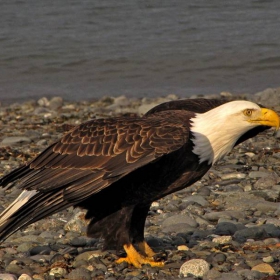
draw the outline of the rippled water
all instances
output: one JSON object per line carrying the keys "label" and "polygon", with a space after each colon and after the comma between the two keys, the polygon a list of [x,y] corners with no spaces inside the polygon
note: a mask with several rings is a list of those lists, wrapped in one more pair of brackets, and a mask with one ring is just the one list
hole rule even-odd
{"label": "rippled water", "polygon": [[0,97],[2,102],[21,100],[34,97],[59,95],[72,100],[97,98],[105,95],[114,96],[122,94],[139,97],[144,96],[152,97],[174,93],[180,96],[189,96],[193,94],[217,93],[221,91],[239,92],[255,92],[270,87],[280,87],[280,1],[251,0],[221,1],[174,1],[160,0],[146,1],[83,0],[79,1],[1,0],[0,6]]}

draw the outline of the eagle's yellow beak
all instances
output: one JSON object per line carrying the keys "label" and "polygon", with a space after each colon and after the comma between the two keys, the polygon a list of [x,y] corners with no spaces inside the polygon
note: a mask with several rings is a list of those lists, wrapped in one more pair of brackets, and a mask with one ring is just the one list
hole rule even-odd
{"label": "eagle's yellow beak", "polygon": [[265,108],[261,108],[261,112],[260,116],[256,119],[251,120],[252,122],[257,123],[261,125],[273,127],[275,127],[277,131],[278,130],[280,125],[280,119],[277,113],[274,111],[270,109]]}

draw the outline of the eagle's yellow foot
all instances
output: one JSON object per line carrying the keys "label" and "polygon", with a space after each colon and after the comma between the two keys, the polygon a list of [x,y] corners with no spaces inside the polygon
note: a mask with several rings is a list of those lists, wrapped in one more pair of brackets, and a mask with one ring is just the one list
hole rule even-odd
{"label": "eagle's yellow foot", "polygon": [[146,241],[142,241],[144,242],[139,242],[138,245],[140,252],[144,255],[150,258],[151,258],[157,254],[152,250],[152,249],[147,243]]}
{"label": "eagle's yellow foot", "polygon": [[141,253],[149,259],[156,262],[162,262],[166,260],[167,258],[167,256],[165,252],[162,252],[158,253],[154,252],[152,248],[148,245],[146,241],[141,242],[137,243],[139,249]]}
{"label": "eagle's yellow foot", "polygon": [[127,257],[118,259],[118,260],[115,262],[119,264],[123,262],[127,262],[127,263],[132,265],[137,268],[141,268],[142,265],[147,264],[148,264],[153,267],[157,266],[158,267],[162,267],[164,264],[164,262],[156,262],[139,254],[135,249],[132,244],[127,244],[129,245],[124,245],[123,247],[127,255]]}

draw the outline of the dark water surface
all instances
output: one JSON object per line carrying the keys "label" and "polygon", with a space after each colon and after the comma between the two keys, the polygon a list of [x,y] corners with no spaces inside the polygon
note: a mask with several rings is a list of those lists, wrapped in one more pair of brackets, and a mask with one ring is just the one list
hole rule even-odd
{"label": "dark water surface", "polygon": [[0,101],[4,102],[58,95],[70,100],[79,100],[97,98],[105,95],[114,96],[124,94],[130,97],[150,97],[161,96],[173,93],[183,97],[198,94],[218,93],[222,91],[229,91],[235,93],[260,91],[268,87],[280,87],[280,0],[263,1],[243,0],[181,1],[160,0],[146,1],[84,0],[78,1],[64,0],[54,1],[32,0],[0,0]]}

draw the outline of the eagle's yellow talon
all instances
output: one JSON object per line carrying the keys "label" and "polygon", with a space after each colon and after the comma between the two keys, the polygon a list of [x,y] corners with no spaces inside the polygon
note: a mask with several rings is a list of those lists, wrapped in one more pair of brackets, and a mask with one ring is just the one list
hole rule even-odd
{"label": "eagle's yellow talon", "polygon": [[[148,264],[153,267],[160,267],[164,266],[164,262],[157,262],[153,261],[151,257],[147,257],[149,258],[143,256],[136,251],[132,244],[128,244],[123,246],[125,251],[127,255],[127,257],[116,260],[116,263],[119,264],[123,262],[127,262],[127,263],[132,265],[137,268],[141,268],[142,265],[147,264]],[[152,249],[147,245],[151,250],[152,252]]]}

